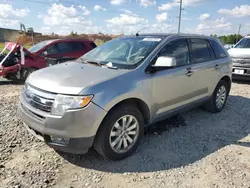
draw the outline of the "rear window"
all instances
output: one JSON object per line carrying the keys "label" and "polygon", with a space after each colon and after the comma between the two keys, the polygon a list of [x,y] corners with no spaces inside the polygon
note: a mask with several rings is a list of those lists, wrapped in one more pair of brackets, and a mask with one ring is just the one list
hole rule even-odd
{"label": "rear window", "polygon": [[225,51],[221,46],[222,45],[217,44],[219,43],[213,40],[209,40],[209,42],[213,49],[215,53],[216,57],[216,58],[220,59],[218,58],[223,58],[227,57],[227,55]]}

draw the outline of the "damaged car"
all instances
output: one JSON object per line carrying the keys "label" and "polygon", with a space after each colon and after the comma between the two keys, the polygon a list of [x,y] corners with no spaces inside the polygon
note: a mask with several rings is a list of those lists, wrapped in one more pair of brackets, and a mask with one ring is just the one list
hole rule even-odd
{"label": "damaged car", "polygon": [[25,80],[29,74],[36,70],[67,61],[76,59],[83,55],[91,50],[96,47],[95,43],[91,40],[73,39],[54,39],[52,40],[48,40],[40,42],[28,49],[24,48],[21,44],[11,42],[5,43],[5,47],[0,54],[0,76],[13,81]]}

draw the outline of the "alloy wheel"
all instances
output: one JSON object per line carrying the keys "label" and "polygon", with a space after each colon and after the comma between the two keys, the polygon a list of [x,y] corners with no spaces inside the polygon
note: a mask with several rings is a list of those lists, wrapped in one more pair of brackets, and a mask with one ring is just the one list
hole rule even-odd
{"label": "alloy wheel", "polygon": [[138,138],[139,134],[139,124],[137,120],[134,116],[130,115],[125,115],[116,121],[111,130],[109,138],[109,142],[112,149],[117,153],[124,153],[130,150],[136,142]]}
{"label": "alloy wheel", "polygon": [[227,90],[226,92],[226,88],[223,84],[218,90],[217,94],[216,95],[216,104],[217,108],[218,108],[220,109],[224,104],[226,100]]}

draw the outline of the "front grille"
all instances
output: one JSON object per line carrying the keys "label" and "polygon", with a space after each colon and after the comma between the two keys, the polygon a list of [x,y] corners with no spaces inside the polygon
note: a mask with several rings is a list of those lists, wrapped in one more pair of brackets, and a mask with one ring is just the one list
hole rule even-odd
{"label": "front grille", "polygon": [[245,67],[249,68],[250,66],[250,59],[244,59],[234,58],[232,59],[233,63],[233,66],[240,67]]}
{"label": "front grille", "polygon": [[50,112],[53,105],[54,100],[56,95],[51,93],[39,90],[32,87],[28,85],[25,85],[22,92],[22,95],[25,101],[33,107],[42,111],[46,112]]}

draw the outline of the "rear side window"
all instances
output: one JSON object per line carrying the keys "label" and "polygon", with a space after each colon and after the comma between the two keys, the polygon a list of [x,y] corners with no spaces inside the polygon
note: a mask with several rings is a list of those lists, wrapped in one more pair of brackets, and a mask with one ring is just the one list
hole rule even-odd
{"label": "rear side window", "polygon": [[222,45],[217,44],[219,43],[213,40],[209,40],[209,42],[213,49],[215,53],[217,59],[222,58],[223,58],[227,57],[227,53],[226,55],[225,50],[220,46]]}
{"label": "rear side window", "polygon": [[201,39],[189,39],[189,40],[191,47],[191,51],[192,59],[193,63],[201,63],[213,60],[215,59],[215,56],[211,47],[208,43],[207,40]]}
{"label": "rear side window", "polygon": [[58,53],[61,53],[68,52],[72,51],[71,45],[68,44],[70,43],[63,42],[59,42],[61,43],[57,43],[56,46]]}
{"label": "rear side window", "polygon": [[70,42],[71,48],[72,51],[76,51],[86,49],[86,47],[84,43],[82,42]]}

